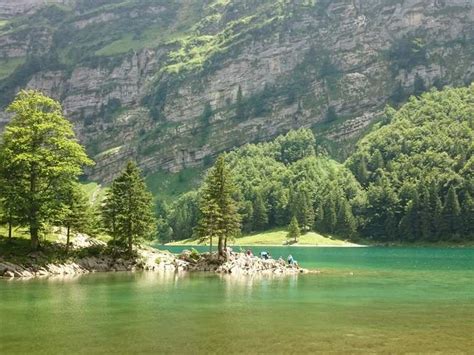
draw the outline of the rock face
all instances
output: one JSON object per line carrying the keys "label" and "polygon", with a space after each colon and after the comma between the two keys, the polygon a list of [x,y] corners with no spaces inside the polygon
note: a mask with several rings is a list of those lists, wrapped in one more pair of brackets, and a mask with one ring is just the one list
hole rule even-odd
{"label": "rock face", "polygon": [[[13,263],[0,259],[0,277],[10,278],[14,277],[19,278],[27,278],[43,276],[77,275],[95,272],[138,271],[136,270],[165,271],[182,271],[186,269],[185,263],[179,260],[174,256],[169,253],[152,250],[140,250],[138,258],[132,259],[115,258],[105,255],[84,257],[73,261],[69,261],[61,263],[36,263],[34,259],[24,265]],[[161,260],[158,264],[156,260]]]}
{"label": "rock face", "polygon": [[103,0],[88,6],[84,2],[60,1],[62,8],[48,7],[36,12],[43,1],[22,0],[18,1],[0,1],[0,18],[17,17],[27,25],[8,24],[0,28],[0,50],[2,63],[21,59],[25,62],[0,83],[1,96],[9,97],[21,87],[37,88],[60,100],[68,117],[72,119],[80,138],[98,163],[89,176],[106,181],[110,180],[126,159],[135,158],[147,172],[163,169],[175,172],[199,164],[220,152],[245,143],[265,140],[296,127],[313,127],[317,135],[337,143],[341,151],[373,122],[381,117],[387,102],[401,102],[420,85],[425,88],[446,84],[461,85],[472,81],[474,74],[474,2],[470,0],[415,0],[396,2],[392,0],[334,0],[278,2],[267,0],[257,2],[239,1],[214,2],[202,0],[190,2],[177,0],[158,6],[153,2],[126,2]]}

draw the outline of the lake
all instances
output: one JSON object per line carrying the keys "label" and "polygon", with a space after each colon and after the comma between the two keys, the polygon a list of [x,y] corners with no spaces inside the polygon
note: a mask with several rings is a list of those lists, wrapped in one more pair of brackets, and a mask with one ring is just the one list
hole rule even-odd
{"label": "lake", "polygon": [[[194,274],[122,273],[96,274],[76,277],[29,280],[0,280],[0,354],[111,353],[267,353],[364,352],[471,352],[474,347],[474,248],[348,248],[252,247],[254,253],[266,249],[275,257],[293,255],[303,267],[322,270],[320,274],[279,277],[262,276],[244,277],[198,273]],[[183,247],[168,247],[173,251],[180,251]]]}

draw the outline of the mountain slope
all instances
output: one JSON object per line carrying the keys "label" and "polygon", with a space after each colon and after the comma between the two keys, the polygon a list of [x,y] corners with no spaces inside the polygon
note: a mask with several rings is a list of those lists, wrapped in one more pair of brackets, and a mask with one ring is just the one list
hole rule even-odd
{"label": "mountain slope", "polygon": [[294,1],[256,0],[154,0],[138,1],[102,0],[8,1],[0,0],[1,104],[5,106],[17,90],[23,87],[38,88],[61,100],[67,115],[73,120],[79,136],[97,162],[91,177],[108,181],[127,158],[135,158],[148,173],[160,170],[176,171],[208,162],[219,152],[248,142],[263,141],[297,127],[311,127],[324,145],[336,156],[345,157],[363,130],[380,117],[387,102],[402,103],[408,94],[444,84],[461,85],[471,82],[474,75],[474,13],[472,1],[415,0],[405,1],[381,0],[300,0]]}

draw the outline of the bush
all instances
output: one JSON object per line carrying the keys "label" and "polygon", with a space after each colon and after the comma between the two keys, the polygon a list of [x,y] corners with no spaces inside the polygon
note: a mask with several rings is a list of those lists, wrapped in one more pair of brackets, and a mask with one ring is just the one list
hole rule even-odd
{"label": "bush", "polygon": [[194,260],[199,260],[200,258],[200,254],[195,248],[191,248],[191,251],[190,258]]}
{"label": "bush", "polygon": [[80,258],[87,257],[96,257],[105,254],[105,249],[103,246],[95,245],[97,246],[92,246],[79,250],[78,255]]}

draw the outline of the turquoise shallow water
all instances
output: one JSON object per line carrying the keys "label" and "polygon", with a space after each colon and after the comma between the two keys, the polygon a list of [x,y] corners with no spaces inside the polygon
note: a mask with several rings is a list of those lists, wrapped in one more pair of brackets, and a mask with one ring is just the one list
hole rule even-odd
{"label": "turquoise shallow water", "polygon": [[[274,257],[292,255],[305,267],[321,269],[322,274],[291,277],[242,277],[195,274],[120,273],[87,275],[82,277],[19,281],[0,280],[0,353],[41,353],[45,354],[68,353],[289,353],[340,352],[471,352],[474,347],[474,249],[402,248],[289,248],[267,248]],[[252,248],[255,253],[265,248]]]}

